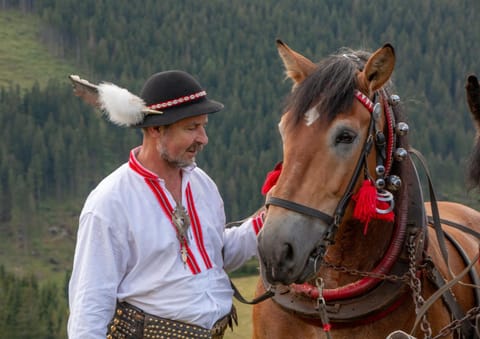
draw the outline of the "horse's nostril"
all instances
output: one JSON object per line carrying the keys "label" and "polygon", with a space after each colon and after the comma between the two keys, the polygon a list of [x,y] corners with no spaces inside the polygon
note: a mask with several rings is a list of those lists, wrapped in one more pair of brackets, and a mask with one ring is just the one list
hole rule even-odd
{"label": "horse's nostril", "polygon": [[282,261],[291,261],[294,257],[294,253],[292,245],[289,243],[284,243],[282,247],[282,253],[281,257]]}

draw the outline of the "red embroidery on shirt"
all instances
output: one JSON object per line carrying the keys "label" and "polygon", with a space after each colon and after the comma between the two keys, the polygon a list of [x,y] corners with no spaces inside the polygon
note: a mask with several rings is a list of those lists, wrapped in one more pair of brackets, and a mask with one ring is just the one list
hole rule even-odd
{"label": "red embroidery on shirt", "polygon": [[[175,226],[172,221],[172,217],[173,209],[165,193],[159,183],[157,179],[153,179],[145,178],[145,181],[152,191],[156,197],[161,207],[171,223],[174,228],[175,232],[178,232]],[[198,274],[201,270],[187,242],[185,245],[188,254],[187,259],[187,264],[193,274]]]}
{"label": "red embroidery on shirt", "polygon": [[212,268],[212,264],[205,247],[203,238],[202,229],[198,215],[195,207],[192,193],[190,184],[188,182],[186,190],[187,203],[188,207],[188,213],[191,219],[192,229],[197,246],[205,264],[208,269]]}

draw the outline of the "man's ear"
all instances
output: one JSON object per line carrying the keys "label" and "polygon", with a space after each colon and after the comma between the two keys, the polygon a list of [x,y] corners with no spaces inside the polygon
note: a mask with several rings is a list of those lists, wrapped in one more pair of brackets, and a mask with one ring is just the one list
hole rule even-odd
{"label": "man's ear", "polygon": [[161,132],[161,126],[149,126],[144,128],[144,133],[149,135],[153,137],[158,136]]}

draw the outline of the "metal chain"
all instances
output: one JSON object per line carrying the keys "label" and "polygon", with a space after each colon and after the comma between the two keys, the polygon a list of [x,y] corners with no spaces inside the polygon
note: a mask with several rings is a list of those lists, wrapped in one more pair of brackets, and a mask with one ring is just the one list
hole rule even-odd
{"label": "metal chain", "polygon": [[448,335],[462,326],[463,322],[476,319],[480,314],[480,306],[470,309],[462,319],[455,320],[453,321],[448,325],[441,329],[438,334],[434,337],[431,339],[436,339],[447,336]]}
{"label": "metal chain", "polygon": [[[425,301],[421,294],[421,282],[417,275],[418,270],[427,268],[433,263],[427,259],[423,265],[416,265],[416,259],[415,236],[412,234],[407,245],[409,264],[409,270],[401,276],[395,275],[390,275],[359,270],[355,269],[349,269],[345,267],[336,265],[323,261],[322,266],[341,272],[363,277],[368,277],[395,282],[400,281],[408,285],[412,291],[416,312],[421,308]],[[424,332],[424,339],[437,339],[448,335],[462,326],[463,322],[476,319],[479,320],[480,314],[480,306],[470,309],[462,319],[454,320],[449,324],[440,330],[438,334],[432,337],[432,331],[431,326],[426,315],[422,316],[422,321],[419,328]]]}
{"label": "metal chain", "polygon": [[[350,269],[324,262],[322,262],[322,265],[340,272],[346,273],[363,277],[368,277],[392,281],[394,282],[399,281],[403,282],[411,288],[413,295],[413,300],[415,305],[416,313],[425,302],[421,294],[421,282],[417,275],[418,270],[426,267],[429,263],[427,262],[422,265],[416,265],[416,259],[415,236],[412,234],[407,245],[409,264],[409,270],[401,276],[395,275],[390,275],[371,272],[362,271],[354,269]],[[421,329],[425,334],[425,339],[431,339],[432,333],[431,326],[425,314],[422,319]]]}
{"label": "metal chain", "polygon": [[409,285],[410,278],[409,277],[409,272],[401,276],[395,275],[388,275],[380,273],[370,272],[366,271],[362,271],[355,269],[349,269],[345,267],[339,266],[326,262],[322,262],[322,266],[324,266],[340,272],[363,277],[367,277],[374,278],[382,280],[386,280],[395,282],[396,281],[401,281]]}
{"label": "metal chain", "polygon": [[[409,270],[410,282],[409,284],[412,290],[413,295],[413,299],[415,306],[415,311],[418,315],[418,310],[422,307],[425,301],[421,294],[421,282],[416,273],[418,269],[415,263],[415,257],[416,253],[415,244],[415,236],[411,235],[408,242],[407,247],[408,252],[409,256]],[[432,332],[431,325],[428,320],[426,314],[422,316],[422,321],[420,325],[421,330],[424,332],[424,338],[428,339],[432,338]]]}

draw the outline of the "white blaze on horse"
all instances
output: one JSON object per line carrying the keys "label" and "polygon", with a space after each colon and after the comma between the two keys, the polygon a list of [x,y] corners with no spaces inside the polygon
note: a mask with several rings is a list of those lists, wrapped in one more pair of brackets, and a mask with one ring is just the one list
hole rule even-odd
{"label": "white blaze on horse", "polygon": [[453,337],[457,333],[464,337],[474,338],[478,329],[475,325],[480,300],[478,270],[480,213],[466,206],[450,202],[437,202],[433,192],[426,205],[412,154],[422,157],[410,147],[407,136],[408,128],[403,119],[398,96],[392,93],[391,79],[395,63],[394,48],[387,44],[373,53],[362,51],[347,51],[328,57],[315,64],[280,41],[276,43],[288,76],[294,84],[279,126],[283,144],[283,160],[278,180],[268,193],[266,219],[258,238],[261,274],[256,294],[260,297],[267,289],[275,292],[275,296],[253,307],[253,338],[385,338],[398,330],[416,337]]}

